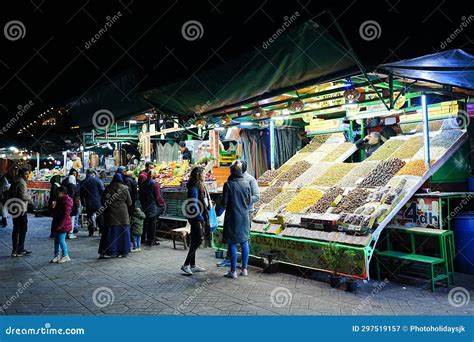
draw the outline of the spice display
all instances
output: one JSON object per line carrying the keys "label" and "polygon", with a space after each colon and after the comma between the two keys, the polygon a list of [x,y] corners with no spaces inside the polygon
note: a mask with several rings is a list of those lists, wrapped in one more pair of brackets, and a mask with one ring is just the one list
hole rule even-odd
{"label": "spice display", "polygon": [[286,171],[279,175],[277,180],[274,186],[283,186],[286,182],[290,183],[296,179],[312,166],[311,165],[311,164],[305,161],[299,161],[293,165]]}
{"label": "spice display", "polygon": [[348,194],[344,196],[340,203],[335,207],[332,213],[336,214],[343,213],[352,213],[360,206],[364,203],[370,193],[368,189],[357,188],[352,190]]}
{"label": "spice display", "polygon": [[293,165],[296,163],[300,161],[302,161],[311,153],[303,152],[298,152],[285,163],[289,165]]}
{"label": "spice display", "polygon": [[367,176],[359,185],[362,187],[373,187],[382,186],[386,185],[389,181],[406,163],[400,159],[396,158],[393,158],[382,162],[374,169]]}
{"label": "spice display", "polygon": [[294,197],[288,204],[285,209],[288,212],[297,213],[301,213],[305,211],[305,209],[319,201],[323,197],[323,193],[320,191],[315,189],[305,188]]}
{"label": "spice display", "polygon": [[[446,153],[447,149],[443,147],[435,146],[430,146],[430,159],[436,160],[437,159],[438,159]],[[413,159],[423,159],[424,161],[424,147],[423,147],[414,155]]]}
{"label": "spice display", "polygon": [[403,145],[405,141],[400,139],[391,139],[386,142],[371,155],[367,160],[385,160],[391,156],[399,147]]}
{"label": "spice display", "polygon": [[297,191],[295,190],[284,190],[281,192],[275,197],[265,206],[264,205],[263,210],[268,211],[274,211],[279,209],[284,205],[288,203],[297,195]]}
{"label": "spice display", "polygon": [[355,187],[358,180],[367,176],[379,163],[378,161],[364,161],[366,162],[354,164],[355,168],[344,177],[338,184],[339,186],[346,187]]}
{"label": "spice display", "polygon": [[445,130],[433,137],[430,142],[432,147],[442,147],[446,149],[448,149],[464,132],[460,130],[454,130],[456,129],[452,130]]}
{"label": "spice display", "polygon": [[426,168],[424,160],[414,160],[409,162],[396,174],[399,175],[405,175],[422,176],[426,172]]}
{"label": "spice display", "polygon": [[324,159],[327,153],[318,151],[316,152],[310,153],[304,160],[314,165]]}
{"label": "spice display", "polygon": [[411,138],[404,143],[392,156],[393,157],[401,159],[409,159],[413,157],[423,146],[423,136],[417,136]]}
{"label": "spice display", "polygon": [[410,123],[406,124],[401,124],[400,127],[403,133],[403,134],[412,133],[416,132],[416,131],[418,124],[419,123]]}
{"label": "spice display", "polygon": [[460,124],[462,125],[463,122],[461,121],[457,122],[459,121],[455,118],[449,118],[451,119],[447,119],[443,120],[443,123],[441,127],[441,130],[446,130],[459,129],[464,127],[460,127],[459,123]]}
{"label": "spice display", "polygon": [[331,135],[318,135],[313,138],[310,143],[306,145],[303,149],[300,150],[300,153],[306,153],[306,152],[310,153],[315,151],[324,143],[325,143],[330,136]]}
{"label": "spice display", "polygon": [[317,203],[313,205],[306,210],[307,213],[325,213],[337,196],[342,195],[344,191],[342,188],[335,186],[336,187],[331,187],[321,198]]}
{"label": "spice display", "polygon": [[328,186],[332,186],[336,185],[339,181],[355,167],[355,165],[350,163],[338,163],[328,168],[326,172],[325,172],[312,183],[310,185]]}
{"label": "spice display", "polygon": [[326,157],[321,161],[326,162],[333,162],[337,160],[340,156],[348,151],[354,146],[353,144],[348,142],[344,142],[336,147],[336,148],[326,155]]}
{"label": "spice display", "polygon": [[266,191],[261,191],[260,195],[260,199],[254,204],[254,208],[257,210],[266,204],[270,202],[281,192],[280,189],[274,187],[270,187],[265,190]]}
{"label": "spice display", "polygon": [[[429,121],[428,125],[429,127],[429,131],[436,131],[440,130],[443,124],[443,120],[437,120],[435,121]],[[423,132],[423,124],[422,122],[418,124],[417,127],[416,131],[419,132]]]}
{"label": "spice display", "polygon": [[265,186],[273,180],[279,173],[279,171],[277,170],[267,170],[258,178],[257,182],[259,186]]}
{"label": "spice display", "polygon": [[293,187],[299,187],[304,186],[309,184],[317,178],[318,176],[323,174],[331,165],[332,164],[326,163],[317,163],[315,164],[314,164],[306,171],[300,176],[291,183],[292,188]]}

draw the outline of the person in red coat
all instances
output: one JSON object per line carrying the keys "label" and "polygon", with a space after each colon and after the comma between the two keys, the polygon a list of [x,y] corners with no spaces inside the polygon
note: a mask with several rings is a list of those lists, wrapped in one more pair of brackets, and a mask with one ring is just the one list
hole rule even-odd
{"label": "person in red coat", "polygon": [[[53,219],[53,226],[55,234],[54,239],[54,257],[51,261],[51,263],[63,263],[71,260],[68,253],[68,249],[66,241],[66,236],[72,229],[71,217],[69,214],[73,207],[73,200],[67,193],[67,189],[61,185],[57,190],[57,202]],[[62,257],[60,257],[60,247],[62,251]]]}

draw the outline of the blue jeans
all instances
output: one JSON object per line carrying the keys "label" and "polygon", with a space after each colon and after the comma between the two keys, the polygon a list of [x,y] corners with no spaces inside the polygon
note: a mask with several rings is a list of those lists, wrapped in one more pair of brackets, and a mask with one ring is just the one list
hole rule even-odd
{"label": "blue jeans", "polygon": [[63,257],[68,256],[68,249],[66,241],[66,237],[67,233],[65,232],[57,232],[55,233],[54,246],[54,256],[57,257],[59,256],[59,249],[61,246]]}
{"label": "blue jeans", "polygon": [[[248,265],[249,251],[249,247],[248,240],[240,243],[242,255],[241,264],[242,262],[242,269],[247,269]],[[231,272],[235,272],[237,268],[237,244],[229,244],[230,248],[231,256],[230,254],[231,268]]]}
{"label": "blue jeans", "polygon": [[132,237],[133,249],[136,249],[141,247],[141,235],[139,234],[133,234]]}

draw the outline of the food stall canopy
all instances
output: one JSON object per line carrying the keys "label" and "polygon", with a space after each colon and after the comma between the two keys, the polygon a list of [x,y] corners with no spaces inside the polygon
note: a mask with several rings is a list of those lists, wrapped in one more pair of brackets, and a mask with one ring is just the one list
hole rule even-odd
{"label": "food stall canopy", "polygon": [[467,53],[460,49],[456,49],[423,56],[411,59],[402,60],[397,62],[379,65],[379,68],[400,77],[404,77],[418,80],[434,82],[439,84],[448,85],[470,89],[474,89],[474,56]]}
{"label": "food stall canopy", "polygon": [[106,110],[113,114],[113,120],[116,122],[122,119],[126,119],[139,112],[149,109],[149,105],[142,101],[134,92],[143,79],[143,75],[135,69],[130,69],[112,78],[106,82],[69,101],[66,106],[75,124],[79,125],[83,129],[94,128],[93,120],[95,112]]}
{"label": "food stall canopy", "polygon": [[185,79],[169,84],[150,89],[142,93],[143,97],[160,111],[170,114],[191,115],[198,114],[207,114],[225,106],[233,105],[243,101],[254,102],[284,93],[294,91],[304,86],[352,76],[361,72],[347,50],[342,46],[328,33],[326,29],[313,21],[309,21],[286,31],[279,30],[271,37],[260,45],[249,51],[212,69],[199,71]]}

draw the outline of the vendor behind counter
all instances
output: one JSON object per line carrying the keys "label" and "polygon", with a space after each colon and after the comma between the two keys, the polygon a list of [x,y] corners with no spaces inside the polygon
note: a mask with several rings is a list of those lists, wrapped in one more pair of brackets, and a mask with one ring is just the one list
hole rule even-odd
{"label": "vendor behind counter", "polygon": [[356,147],[359,149],[363,148],[365,152],[365,158],[368,158],[381,146],[382,138],[381,134],[377,132],[373,132],[361,139],[360,139],[355,142]]}

